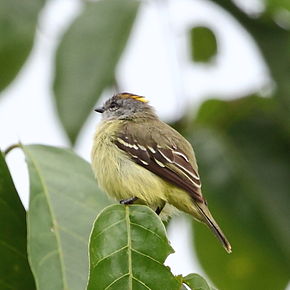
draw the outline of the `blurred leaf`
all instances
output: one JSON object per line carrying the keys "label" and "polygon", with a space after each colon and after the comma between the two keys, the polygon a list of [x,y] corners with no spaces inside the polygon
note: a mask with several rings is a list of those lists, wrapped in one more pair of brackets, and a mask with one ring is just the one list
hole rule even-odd
{"label": "blurred leaf", "polygon": [[280,101],[281,107],[289,118],[290,108],[290,40],[290,31],[285,30],[281,28],[273,23],[266,23],[244,20],[244,23],[248,29],[255,38],[260,49],[268,65],[273,78],[277,86],[275,94],[276,98]]}
{"label": "blurred leaf", "polygon": [[75,142],[79,132],[88,116],[104,89],[113,83],[115,68],[127,41],[139,7],[139,2],[131,0],[102,0],[100,1],[87,3],[82,13],[71,26],[64,36],[57,51],[55,79],[54,84],[54,89],[57,107],[60,118],[67,133],[71,141]]}
{"label": "blurred leaf", "polygon": [[99,211],[109,203],[98,189],[89,164],[69,150],[48,146],[32,145],[23,147],[28,164],[30,180],[30,202],[28,214],[28,251],[32,268],[36,279],[37,288],[42,290],[49,289],[64,289],[77,290],[86,288],[88,269],[88,244],[90,231],[94,220]]}
{"label": "blurred leaf", "polygon": [[285,123],[279,112],[276,103],[272,100],[253,97],[227,102],[214,100],[204,103],[199,112],[191,140],[197,153],[200,171],[203,182],[203,191],[209,202],[210,208],[232,244],[233,250],[232,255],[227,255],[205,227],[195,223],[195,241],[200,262],[213,282],[221,289],[256,289],[285,289],[290,277],[290,230],[289,226],[290,214],[289,208],[290,202],[289,190],[290,186],[289,174],[290,170],[290,151],[289,124]]}
{"label": "blurred leaf", "polygon": [[205,279],[201,276],[197,274],[189,274],[183,278],[183,282],[187,284],[190,288],[190,289],[195,290],[212,290],[215,288],[210,287]]}
{"label": "blurred leaf", "polygon": [[4,89],[15,77],[25,61],[29,54],[33,45],[34,37],[38,18],[38,14],[44,3],[44,0],[1,0],[0,3],[0,91]]}
{"label": "blurred leaf", "polygon": [[263,1],[265,4],[266,9],[271,12],[277,13],[277,12],[281,11],[281,9],[289,10],[290,12],[290,1],[288,0],[263,0]]}
{"label": "blurred leaf", "polygon": [[27,251],[26,214],[25,210],[21,202],[12,180],[10,173],[5,161],[4,157],[0,151],[0,229],[1,227],[0,236],[0,255],[1,259],[0,268],[0,289],[17,289],[30,290],[35,289],[34,279],[28,262]]}
{"label": "blurred leaf", "polygon": [[173,250],[168,242],[164,226],[161,221],[153,211],[145,206],[135,205],[129,206],[117,205],[113,205],[103,210],[96,220],[93,229],[90,240],[90,275],[89,279],[88,290],[109,289],[160,289],[160,288],[173,290],[181,288],[181,282],[171,273],[169,268],[163,265],[166,258]]}
{"label": "blurred leaf", "polygon": [[190,33],[191,35],[191,39],[192,49],[191,47],[192,55],[192,59],[196,62],[207,62],[211,61],[214,56],[216,56],[217,52],[217,43],[214,32],[213,31],[206,27],[200,26],[201,27],[196,27],[192,28]]}
{"label": "blurred leaf", "polygon": [[256,18],[252,18],[244,13],[235,6],[231,0],[212,0],[223,7],[239,21],[248,31],[254,38],[258,47],[259,47],[263,56],[268,65],[273,78],[277,86],[275,95],[280,104],[280,108],[288,119],[290,122],[290,47],[290,30],[286,30],[279,26],[270,18],[264,17]]}

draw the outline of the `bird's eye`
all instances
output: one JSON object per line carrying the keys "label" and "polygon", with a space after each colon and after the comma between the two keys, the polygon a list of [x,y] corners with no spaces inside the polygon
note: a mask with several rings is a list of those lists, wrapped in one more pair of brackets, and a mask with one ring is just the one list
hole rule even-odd
{"label": "bird's eye", "polygon": [[110,111],[114,111],[118,109],[119,107],[119,106],[116,102],[112,102],[110,105],[109,109]]}

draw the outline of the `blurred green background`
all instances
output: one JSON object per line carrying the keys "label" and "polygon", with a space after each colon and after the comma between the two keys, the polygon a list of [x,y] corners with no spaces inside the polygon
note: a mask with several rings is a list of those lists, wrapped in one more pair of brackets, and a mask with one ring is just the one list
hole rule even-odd
{"label": "blurred green background", "polygon": [[[242,290],[246,289],[265,290],[273,290],[286,289],[290,279],[290,0],[258,0],[262,8],[258,13],[251,13],[238,4],[242,1],[218,0],[207,1],[207,5],[215,4],[228,13],[243,27],[254,41],[270,73],[273,83],[265,98],[262,91],[252,92],[230,100],[219,99],[219,95],[211,94],[199,108],[189,108],[172,125],[191,141],[195,149],[203,182],[203,191],[215,216],[228,236],[233,248],[233,254],[227,255],[207,229],[202,225],[192,222],[194,233],[193,247],[206,274],[217,288],[228,290]],[[79,134],[90,113],[104,91],[111,88],[118,90],[118,63],[126,47],[144,1],[120,0],[80,1],[81,10],[60,38],[56,49],[52,85],[55,110],[73,148],[78,138],[89,138]],[[28,59],[34,46],[35,34],[39,28],[38,19],[45,4],[44,0],[0,0],[0,90],[4,91],[12,86],[23,65]],[[191,54],[191,65],[213,65],[222,45],[221,40],[210,27],[198,24],[189,29],[188,38]],[[27,106],[34,106],[34,110],[38,110],[37,106],[28,103]],[[5,130],[10,130],[9,124],[5,124]],[[4,97],[0,102],[6,102]]]}

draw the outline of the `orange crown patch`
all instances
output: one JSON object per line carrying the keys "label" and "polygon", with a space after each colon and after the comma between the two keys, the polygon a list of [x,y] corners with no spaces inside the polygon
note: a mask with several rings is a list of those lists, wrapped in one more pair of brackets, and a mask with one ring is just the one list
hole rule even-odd
{"label": "orange crown patch", "polygon": [[122,93],[118,95],[120,98],[133,99],[140,101],[144,103],[148,103],[149,102],[146,98],[142,96],[136,95],[129,93]]}

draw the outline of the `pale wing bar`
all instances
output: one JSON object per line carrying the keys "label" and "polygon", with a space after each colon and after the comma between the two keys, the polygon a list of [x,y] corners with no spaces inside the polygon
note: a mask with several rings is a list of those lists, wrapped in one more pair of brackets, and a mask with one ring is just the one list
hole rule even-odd
{"label": "pale wing bar", "polygon": [[201,187],[200,179],[197,173],[192,167],[186,155],[181,152],[167,148],[158,148],[158,146],[157,145],[157,150],[167,162],[171,163],[177,166],[197,188]]}
{"label": "pale wing bar", "polygon": [[[133,140],[128,136],[120,136],[116,139],[115,143],[117,147],[129,154],[133,161],[164,179],[188,192],[193,199],[202,202],[206,202],[199,192],[201,185],[200,180],[198,175],[192,167],[187,158],[183,153],[176,149],[162,148],[157,145],[148,146],[140,145],[137,140]],[[180,170],[175,171],[165,165],[169,163],[177,167]],[[178,173],[182,172],[182,176]]]}

